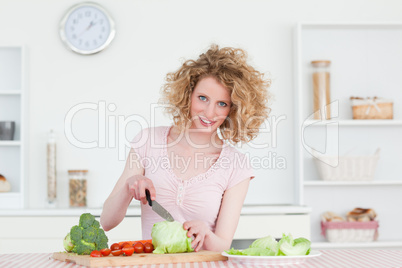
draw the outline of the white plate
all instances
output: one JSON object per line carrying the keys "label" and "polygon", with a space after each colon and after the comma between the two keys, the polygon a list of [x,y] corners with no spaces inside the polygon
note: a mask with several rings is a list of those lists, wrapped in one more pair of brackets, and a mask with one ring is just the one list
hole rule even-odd
{"label": "white plate", "polygon": [[234,255],[230,255],[223,251],[222,255],[228,257],[229,261],[235,262],[243,264],[264,265],[281,265],[300,264],[312,258],[319,257],[322,253],[318,251],[311,251],[309,255],[297,256],[254,256]]}

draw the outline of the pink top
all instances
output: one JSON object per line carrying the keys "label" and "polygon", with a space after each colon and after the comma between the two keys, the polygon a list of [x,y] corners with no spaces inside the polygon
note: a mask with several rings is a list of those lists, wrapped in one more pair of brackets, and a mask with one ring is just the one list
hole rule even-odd
{"label": "pink top", "polygon": [[[144,129],[136,136],[131,143],[131,147],[139,154],[141,162],[145,170],[145,177],[151,179],[156,190],[156,199],[164,208],[168,210],[176,221],[183,223],[189,220],[201,220],[207,223],[211,230],[215,231],[216,222],[224,192],[244,180],[253,178],[253,172],[249,160],[246,155],[240,152],[235,148],[227,144],[224,145],[217,161],[205,172],[189,179],[184,180],[176,176],[171,168],[167,152],[167,137],[171,127],[157,127]],[[148,204],[141,204],[142,218],[142,233],[143,239],[151,239],[151,232],[153,224],[164,220],[152,210]]]}

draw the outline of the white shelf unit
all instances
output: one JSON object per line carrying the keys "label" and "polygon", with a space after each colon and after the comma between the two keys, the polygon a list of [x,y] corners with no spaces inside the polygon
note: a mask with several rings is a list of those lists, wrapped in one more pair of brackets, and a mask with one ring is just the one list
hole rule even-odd
{"label": "white shelf unit", "polygon": [[[332,211],[342,215],[356,207],[375,208],[380,225],[379,232],[380,241],[366,244],[354,243],[343,243],[338,247],[370,247],[402,245],[402,234],[398,223],[402,220],[402,213],[396,204],[402,203],[402,176],[402,166],[399,162],[402,158],[402,112],[401,108],[402,96],[402,79],[400,73],[402,69],[402,23],[339,23],[301,22],[296,26],[295,65],[295,142],[296,146],[295,157],[295,174],[299,205],[306,205],[312,207],[311,220],[311,236],[313,244],[326,247],[337,247],[332,243],[326,243],[325,238],[321,235],[320,214],[326,211]],[[379,161],[373,181],[322,181],[314,164],[314,159],[311,153],[312,148],[326,155],[360,155],[374,154],[377,148],[381,149]],[[330,60],[331,109],[332,120],[313,120],[312,60]],[[394,100],[394,120],[353,120],[350,96],[369,97],[381,97]]]}
{"label": "white shelf unit", "polygon": [[25,118],[24,114],[25,110],[24,70],[24,48],[20,45],[0,45],[0,121],[15,121],[15,132],[13,140],[0,140],[0,173],[11,183],[11,191],[6,193],[0,193],[0,209],[8,209],[23,208],[25,195],[24,188],[25,181],[24,174],[25,123]]}

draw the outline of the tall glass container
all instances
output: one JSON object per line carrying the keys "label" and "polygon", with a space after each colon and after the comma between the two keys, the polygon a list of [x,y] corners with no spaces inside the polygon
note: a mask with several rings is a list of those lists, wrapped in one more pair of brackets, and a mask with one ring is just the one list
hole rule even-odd
{"label": "tall glass container", "polygon": [[313,90],[314,100],[313,98],[314,106],[314,119],[323,120],[331,118],[330,103],[330,69],[329,67],[331,62],[327,60],[319,60],[311,62],[314,70],[312,75],[313,83]]}
{"label": "tall glass container", "polygon": [[49,134],[49,138],[47,144],[47,202],[49,206],[54,206],[56,205],[57,197],[57,193],[56,160],[56,144],[55,135],[52,129]]}
{"label": "tall glass container", "polygon": [[85,207],[87,204],[87,180],[86,178],[88,170],[68,170],[69,178],[69,191],[70,207]]}

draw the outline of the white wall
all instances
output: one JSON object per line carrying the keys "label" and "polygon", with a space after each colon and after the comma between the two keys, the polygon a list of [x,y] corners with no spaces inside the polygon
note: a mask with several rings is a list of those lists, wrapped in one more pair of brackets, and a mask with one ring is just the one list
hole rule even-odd
{"label": "white wall", "polygon": [[[81,102],[115,104],[117,108],[114,112],[107,111],[106,115],[114,118],[137,114],[149,121],[151,112],[150,104],[157,102],[165,74],[176,69],[183,58],[196,57],[213,42],[223,46],[237,46],[248,50],[252,63],[263,72],[270,72],[273,81],[272,92],[275,96],[272,115],[288,117],[278,124],[277,147],[260,150],[249,150],[254,156],[267,156],[268,151],[276,152],[278,159],[286,159],[286,169],[256,169],[256,178],[252,184],[246,202],[251,204],[262,203],[268,204],[294,203],[293,182],[293,111],[293,31],[297,21],[402,21],[402,2],[397,0],[345,1],[296,0],[276,1],[203,1],[109,0],[97,1],[110,11],[115,20],[117,29],[116,37],[109,48],[99,54],[91,56],[81,56],[67,50],[60,40],[58,33],[59,22],[67,10],[78,1],[61,0],[57,1],[0,0],[0,45],[23,44],[26,48],[26,89],[28,93],[28,147],[27,153],[28,207],[43,207],[46,195],[46,153],[45,148],[48,130],[53,128],[58,136],[58,193],[60,206],[67,206],[68,192],[67,169],[89,169],[88,206],[100,207],[123,169],[124,161],[119,160],[119,149],[106,142],[106,148],[80,149],[69,143],[64,135],[64,119],[69,110]],[[87,110],[74,117],[73,130],[79,139],[89,141],[96,140],[98,135],[98,112]],[[127,128],[128,140],[138,131],[139,125],[132,122]],[[273,136],[267,133],[258,138],[257,143],[272,143]],[[168,124],[168,120],[158,110],[156,125]]]}

